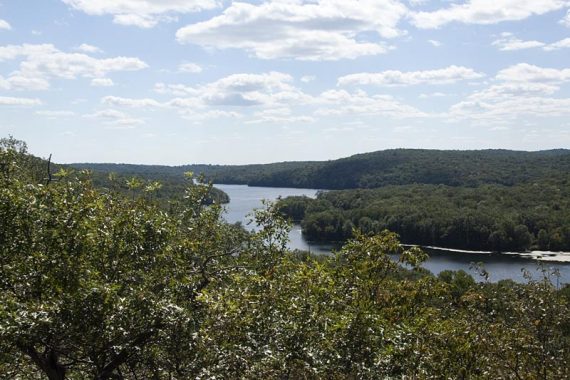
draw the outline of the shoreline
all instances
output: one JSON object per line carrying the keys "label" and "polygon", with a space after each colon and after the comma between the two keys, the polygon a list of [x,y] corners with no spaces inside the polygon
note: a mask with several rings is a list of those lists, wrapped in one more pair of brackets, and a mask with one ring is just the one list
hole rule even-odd
{"label": "shoreline", "polygon": [[517,256],[534,260],[547,262],[570,263],[570,252],[542,251],[537,251],[537,250],[526,252],[503,252],[481,251],[477,251],[431,246],[425,246],[410,244],[402,244],[402,246],[409,247],[417,246],[421,248],[443,251],[450,252],[473,254],[502,255],[508,255]]}

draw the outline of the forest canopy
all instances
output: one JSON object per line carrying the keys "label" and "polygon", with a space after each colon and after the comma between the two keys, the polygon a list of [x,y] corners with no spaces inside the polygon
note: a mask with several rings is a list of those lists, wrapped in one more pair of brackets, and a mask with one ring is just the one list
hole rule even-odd
{"label": "forest canopy", "polygon": [[301,223],[304,236],[309,240],[320,241],[344,241],[353,236],[353,229],[374,233],[387,229],[399,234],[405,243],[463,249],[498,251],[524,251],[532,249],[557,251],[570,250],[570,188],[565,180],[553,179],[542,183],[522,184],[510,187],[499,185],[485,185],[474,188],[437,185],[421,185],[389,186],[378,189],[369,189],[320,192],[316,199],[301,197],[291,197],[280,201],[278,207],[285,216]]}
{"label": "forest canopy", "polygon": [[385,228],[398,233],[405,243],[452,248],[495,251],[570,250],[570,225],[568,185],[570,181],[570,151],[564,149],[533,152],[510,151],[506,150],[447,151],[412,149],[394,149],[356,155],[351,157],[324,162],[289,162],[261,165],[226,166],[208,165],[189,165],[177,167],[113,164],[76,164],[81,168],[93,168],[98,171],[115,171],[126,174],[173,176],[186,170],[192,170],[217,183],[345,190],[320,193],[317,200],[294,198],[282,201],[279,206],[285,217],[302,224],[304,236],[311,241],[342,242],[353,236],[353,228],[366,232],[382,232]]}
{"label": "forest canopy", "polygon": [[456,187],[475,187],[487,184],[510,186],[527,183],[539,182],[555,178],[569,178],[570,168],[570,150],[556,150],[529,152],[502,150],[448,151],[413,149],[393,149],[356,155],[336,160],[317,162],[288,162],[259,165],[238,165],[234,166],[214,165],[187,165],[175,167],[145,165],[101,164],[73,164],[79,168],[88,168],[107,172],[156,173],[181,173],[188,171],[204,174],[207,179],[215,183],[234,184],[246,184],[252,186],[287,187],[337,190],[341,189],[376,188],[392,185],[427,184],[439,184]]}

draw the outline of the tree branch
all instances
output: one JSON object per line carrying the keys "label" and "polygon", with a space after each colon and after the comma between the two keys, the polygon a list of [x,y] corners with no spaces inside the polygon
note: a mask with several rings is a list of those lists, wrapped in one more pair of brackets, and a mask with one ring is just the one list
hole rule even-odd
{"label": "tree branch", "polygon": [[52,180],[51,169],[51,162],[52,154],[50,154],[48,159],[47,168],[47,176],[46,185],[48,185],[50,184]]}

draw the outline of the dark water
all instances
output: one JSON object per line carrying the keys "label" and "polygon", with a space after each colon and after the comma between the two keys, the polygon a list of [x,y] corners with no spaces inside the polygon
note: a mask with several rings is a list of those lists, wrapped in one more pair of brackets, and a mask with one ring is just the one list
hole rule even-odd
{"label": "dark water", "polygon": [[[423,266],[436,275],[444,270],[464,270],[477,278],[478,272],[472,267],[474,263],[482,263],[489,276],[489,281],[498,281],[504,279],[512,279],[519,282],[525,281],[522,269],[526,269],[535,279],[541,278],[543,269],[550,270],[556,270],[560,272],[559,284],[570,283],[570,263],[550,262],[541,262],[529,258],[516,255],[496,254],[491,254],[475,252],[452,252],[434,249],[426,249],[430,258]],[[240,222],[247,227],[250,220],[248,216],[255,208],[261,208],[263,199],[271,201],[275,200],[279,197],[296,196],[304,196],[315,197],[318,190],[308,189],[250,187],[243,185],[229,185],[217,184],[216,187],[226,192],[230,197],[231,201],[226,207],[225,219],[231,223]],[[317,254],[330,254],[335,247],[331,245],[316,244],[305,241],[302,236],[300,226],[294,226],[290,233],[290,248],[304,250]],[[557,278],[552,278],[553,283],[557,284]],[[248,228],[254,229],[251,223]]]}

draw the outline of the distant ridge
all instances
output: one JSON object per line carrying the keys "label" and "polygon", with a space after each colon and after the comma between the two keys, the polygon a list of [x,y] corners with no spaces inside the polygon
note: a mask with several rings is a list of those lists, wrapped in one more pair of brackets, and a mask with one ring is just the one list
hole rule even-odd
{"label": "distant ridge", "polygon": [[150,173],[173,176],[180,176],[188,170],[196,174],[203,173],[207,178],[215,183],[244,184],[255,186],[333,189],[376,188],[391,185],[424,184],[439,184],[451,186],[466,186],[473,187],[485,184],[497,184],[509,186],[555,177],[566,176],[570,173],[570,149],[558,149],[530,152],[499,149],[469,150],[392,149],[359,154],[337,160],[285,162],[266,164],[238,165],[206,165],[202,164],[174,166],[155,165],[105,164],[83,163],[70,165],[79,168],[88,168],[96,171],[113,172],[128,175],[146,175]]}

